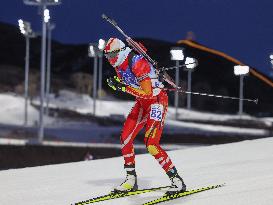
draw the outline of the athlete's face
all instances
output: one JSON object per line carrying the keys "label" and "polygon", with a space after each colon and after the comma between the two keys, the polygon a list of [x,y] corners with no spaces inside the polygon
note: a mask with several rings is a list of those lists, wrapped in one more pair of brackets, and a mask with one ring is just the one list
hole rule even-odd
{"label": "athlete's face", "polygon": [[125,50],[126,47],[123,47],[123,48],[110,52],[105,52],[104,54],[105,56],[108,60],[111,65],[114,66],[117,61],[118,61],[119,55],[121,51]]}
{"label": "athlete's face", "polygon": [[108,59],[109,63],[113,66],[116,62],[118,59],[118,57],[119,51],[114,51],[112,52],[105,52],[104,54],[107,59]]}
{"label": "athlete's face", "polygon": [[114,66],[118,59],[118,56],[115,57],[111,58],[108,59],[108,60],[111,65]]}

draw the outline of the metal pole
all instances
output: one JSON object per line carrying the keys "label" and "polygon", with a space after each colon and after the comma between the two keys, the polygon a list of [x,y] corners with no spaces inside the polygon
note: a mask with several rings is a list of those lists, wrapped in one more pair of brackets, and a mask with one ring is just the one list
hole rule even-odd
{"label": "metal pole", "polygon": [[28,120],[28,89],[29,73],[29,53],[30,41],[30,37],[28,36],[25,37],[26,41],[26,48],[25,65],[25,81],[24,86],[25,94],[24,92],[25,101],[24,118],[24,126],[27,126]]}
{"label": "metal pole", "polygon": [[41,77],[40,96],[40,106],[39,125],[39,137],[38,141],[41,143],[43,141],[44,135],[44,119],[43,121],[44,113],[44,104],[45,80],[45,73],[46,47],[46,23],[44,20],[44,11],[46,8],[45,4],[44,6],[43,4],[42,11],[42,22],[43,24],[42,29],[42,33],[41,52]]}
{"label": "metal pole", "polygon": [[51,32],[52,30],[51,25],[52,24],[48,23],[48,40],[47,61],[47,70],[46,87],[46,113],[47,117],[49,113],[49,100],[50,86],[51,70]]}
{"label": "metal pole", "polygon": [[[178,109],[179,99],[179,95],[177,91],[175,94],[175,103],[174,101],[175,107],[175,118],[177,121],[178,117]],[[175,79],[175,83],[178,88],[179,86],[179,68],[176,68]],[[177,59],[176,64],[176,66],[179,66],[179,62]]]}
{"label": "metal pole", "polygon": [[93,70],[94,68],[93,77],[93,113],[95,117],[96,114],[96,106],[97,90],[97,72],[98,62],[98,58],[96,55],[94,58],[94,66]]}
{"label": "metal pole", "polygon": [[239,113],[237,114],[242,115],[243,111],[243,99],[242,101],[243,97],[243,83],[244,75],[240,75],[240,89],[239,93],[240,91],[239,96],[240,100],[239,101]]}
{"label": "metal pole", "polygon": [[98,97],[99,99],[103,96],[101,96],[102,92],[101,94],[102,90],[102,66],[103,60],[102,55],[99,55],[99,68],[98,83]]}
{"label": "metal pole", "polygon": [[187,95],[187,109],[189,109],[190,111],[191,107],[191,92],[190,94],[191,90],[191,74],[192,72],[189,68],[188,71],[188,83],[187,88],[188,86],[188,91],[189,93]]}

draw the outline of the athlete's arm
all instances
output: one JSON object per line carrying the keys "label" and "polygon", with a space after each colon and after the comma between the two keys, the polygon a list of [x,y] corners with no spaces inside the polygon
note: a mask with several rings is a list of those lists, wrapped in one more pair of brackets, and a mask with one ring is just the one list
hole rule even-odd
{"label": "athlete's arm", "polygon": [[134,88],[130,86],[127,86],[126,88],[126,92],[137,97],[145,98],[149,98],[153,97],[153,95],[151,81],[150,79],[146,79],[144,80],[140,82],[139,81],[141,89]]}
{"label": "athlete's arm", "polygon": [[149,63],[144,59],[139,59],[134,65],[132,69],[133,73],[135,74],[138,79],[140,85],[140,89],[129,86],[126,87],[126,92],[133,95],[137,97],[144,98],[152,98],[153,96],[152,85],[150,77],[148,75],[151,69]]}

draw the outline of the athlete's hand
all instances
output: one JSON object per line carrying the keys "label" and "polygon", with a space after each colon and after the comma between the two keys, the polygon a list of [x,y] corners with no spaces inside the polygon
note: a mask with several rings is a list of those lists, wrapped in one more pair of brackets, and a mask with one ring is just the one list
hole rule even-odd
{"label": "athlete's hand", "polygon": [[121,80],[116,76],[113,77],[111,77],[107,79],[107,82],[109,86],[110,87],[114,90],[125,92],[126,92],[126,85],[125,85],[119,81]]}

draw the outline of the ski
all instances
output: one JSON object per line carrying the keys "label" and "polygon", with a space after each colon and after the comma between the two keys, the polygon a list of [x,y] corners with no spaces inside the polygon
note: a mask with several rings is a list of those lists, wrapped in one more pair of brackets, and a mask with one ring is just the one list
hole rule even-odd
{"label": "ski", "polygon": [[163,186],[161,187],[152,188],[146,189],[142,189],[134,191],[127,192],[123,193],[111,193],[101,196],[90,199],[83,201],[75,203],[74,205],[85,205],[99,202],[103,201],[107,201],[108,200],[120,198],[124,197],[137,195],[147,193],[154,191],[160,190],[166,188],[170,188],[170,186]]}
{"label": "ski", "polygon": [[177,193],[170,195],[165,195],[161,197],[151,201],[147,202],[141,205],[152,205],[161,203],[180,198],[191,195],[197,193],[213,189],[221,187],[225,185],[226,184],[220,184],[218,185],[213,185],[196,189],[194,189],[187,191],[179,193]]}

